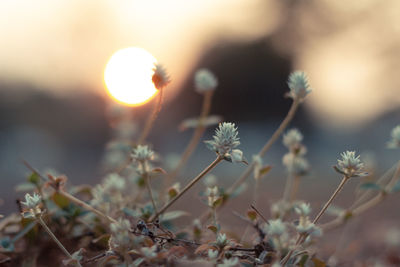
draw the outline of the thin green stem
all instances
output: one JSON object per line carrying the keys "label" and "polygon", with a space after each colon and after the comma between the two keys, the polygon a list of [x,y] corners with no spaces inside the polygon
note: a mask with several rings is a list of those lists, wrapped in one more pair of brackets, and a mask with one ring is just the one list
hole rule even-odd
{"label": "thin green stem", "polygon": [[[344,176],[341,182],[336,189],[329,199],[314,219],[312,223],[316,224],[336,197],[342,189],[347,181],[351,178],[350,177]],[[295,248],[289,251],[282,261],[282,266],[285,266],[296,249],[296,248],[304,242],[308,235],[306,234],[300,234],[297,239],[296,242]]]}
{"label": "thin green stem", "polygon": [[[295,114],[299,106],[300,102],[300,100],[296,99],[292,102],[292,104],[286,116],[277,129],[259,152],[257,155],[261,157],[263,157],[266,153],[277,140],[279,137],[283,132],[294,117]],[[239,178],[227,191],[228,196],[238,188],[248,177],[252,172],[255,166],[255,162],[252,162],[243,173]],[[230,198],[228,197],[227,201]]]}
{"label": "thin green stem", "polygon": [[196,177],[178,194],[171,200],[162,207],[155,215],[151,217],[149,221],[152,222],[156,219],[162,214],[173,204],[187,191],[193,186],[209,172],[223,160],[223,157],[218,155],[216,159],[208,166]]}
{"label": "thin green stem", "polygon": [[65,191],[61,190],[57,192],[79,206],[85,209],[94,213],[98,216],[105,219],[110,222],[113,223],[118,223],[116,220],[109,216],[94,208],[88,204],[81,200],[77,198]]}
{"label": "thin green stem", "polygon": [[315,225],[324,213],[335,198],[342,189],[343,188],[345,184],[350,178],[346,176],[344,176],[341,182],[334,192],[330,198],[325,204],[321,210],[318,214],[313,221],[313,222]]}
{"label": "thin green stem", "polygon": [[159,89],[158,97],[158,101],[157,102],[154,106],[152,113],[148,118],[145,125],[144,129],[141,134],[138,140],[138,144],[143,144],[145,141],[152,128],[157,117],[162,107],[163,93],[163,88]]}
{"label": "thin green stem", "polygon": [[[73,258],[72,256],[66,249],[53,233],[48,227],[44,221],[43,220],[41,216],[37,216],[36,218],[37,220],[45,230],[55,242],[67,257],[73,260]],[[81,265],[78,261],[77,264],[78,266],[82,266]]]}
{"label": "thin green stem", "polygon": [[[150,183],[150,178],[148,173],[146,172],[144,175],[145,184],[149,194],[149,196],[151,200],[153,207],[154,212],[157,213],[157,209],[155,201],[153,195]],[[144,168],[143,169],[144,171]]]}
{"label": "thin green stem", "polygon": [[168,175],[167,180],[170,185],[173,180],[179,173],[185,164],[193,153],[197,146],[200,140],[203,135],[206,128],[204,124],[207,117],[210,111],[212,101],[213,91],[208,91],[204,94],[202,108],[198,123],[196,128],[190,140],[181,157],[179,162],[173,171]]}

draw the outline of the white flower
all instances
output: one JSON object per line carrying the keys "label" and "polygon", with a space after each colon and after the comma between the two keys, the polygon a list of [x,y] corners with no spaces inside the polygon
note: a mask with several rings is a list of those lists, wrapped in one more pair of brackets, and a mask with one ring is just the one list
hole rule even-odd
{"label": "white flower", "polygon": [[303,141],[303,136],[299,130],[297,129],[291,129],[283,135],[283,143],[287,148],[291,150],[295,149],[299,146],[300,146],[302,139]]}
{"label": "white flower", "polygon": [[310,204],[308,203],[300,202],[302,203],[297,204],[294,208],[296,213],[302,216],[306,216],[310,214],[311,210]]}
{"label": "white flower", "polygon": [[134,149],[133,150],[131,155],[134,160],[141,162],[148,160],[152,160],[154,155],[154,152],[146,145],[139,145]]}
{"label": "white flower", "polygon": [[195,84],[196,91],[200,93],[207,92],[205,91],[215,90],[215,89],[218,85],[218,81],[214,74],[207,69],[199,69],[195,74],[194,80]]}
{"label": "white flower", "polygon": [[208,187],[213,187],[217,185],[217,179],[215,175],[214,174],[210,174],[208,175],[204,178],[204,182],[202,183]]}
{"label": "white flower", "polygon": [[292,72],[289,76],[288,83],[289,89],[290,87],[289,97],[294,98],[292,99],[297,99],[301,100],[305,98],[307,94],[311,92],[311,89],[308,82],[308,79],[305,73],[300,71],[294,71],[296,72]]}
{"label": "white flower", "polygon": [[216,129],[215,134],[213,137],[213,140],[205,141],[206,144],[210,149],[215,151],[221,155],[224,155],[231,152],[231,150],[238,146],[240,143],[238,136],[238,133],[237,128],[234,123],[225,122],[221,123],[220,123],[218,128]]}
{"label": "white flower", "polygon": [[125,187],[125,179],[120,176],[119,174],[115,173],[110,173],[104,181],[104,186],[105,190],[120,191],[124,189]]}
{"label": "white flower", "polygon": [[237,149],[233,149],[231,153],[231,158],[233,162],[238,163],[243,162],[244,160],[243,156],[243,152],[241,150]]}
{"label": "white flower", "polygon": [[218,250],[209,249],[208,252],[208,258],[212,260],[216,259],[218,255]]}
{"label": "white flower", "polygon": [[283,223],[281,219],[277,219],[273,220],[269,220],[267,225],[265,225],[265,228],[264,228],[267,234],[273,236],[281,236],[286,230],[286,226],[284,222]]}
{"label": "white flower", "polygon": [[217,235],[216,244],[217,246],[221,248],[225,247],[228,243],[228,238],[227,240],[226,234],[221,234],[221,233]]}
{"label": "white flower", "polygon": [[360,156],[355,157],[355,151],[346,151],[341,154],[342,159],[338,160],[338,164],[334,167],[336,171],[344,175],[349,178],[351,177],[355,177],[366,176],[366,173],[363,172],[364,165],[360,160]]}
{"label": "white flower", "polygon": [[396,127],[392,129],[391,134],[391,140],[388,142],[387,147],[390,148],[394,149],[396,148],[400,148],[400,125],[397,125]]}
{"label": "white flower", "polygon": [[147,258],[155,258],[157,255],[156,250],[157,252],[157,247],[158,246],[154,245],[151,247],[142,247],[140,250],[144,257],[145,256]]}
{"label": "white flower", "polygon": [[21,203],[29,209],[33,209],[37,208],[37,207],[41,202],[41,196],[36,193],[32,194],[34,195],[32,197],[28,192],[25,196],[25,202],[21,201]]}
{"label": "white flower", "polygon": [[155,64],[154,68],[153,69],[154,73],[152,77],[152,80],[156,88],[159,90],[166,86],[170,81],[170,79],[164,67],[160,64]]}
{"label": "white flower", "polygon": [[287,168],[289,172],[299,176],[304,175],[309,171],[310,167],[308,162],[304,157],[298,156],[292,153],[288,153],[283,156],[282,161],[283,165]]}

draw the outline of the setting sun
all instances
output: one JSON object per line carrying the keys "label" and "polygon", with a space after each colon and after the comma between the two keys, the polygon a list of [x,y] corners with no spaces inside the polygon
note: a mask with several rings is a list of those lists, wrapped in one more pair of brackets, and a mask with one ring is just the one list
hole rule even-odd
{"label": "setting sun", "polygon": [[148,52],[142,48],[130,47],[118,51],[112,55],[106,66],[104,74],[104,78],[107,89],[109,93],[113,98],[122,103],[128,105],[140,105],[145,103],[153,97],[157,92],[152,81],[152,79],[154,64],[158,61]]}

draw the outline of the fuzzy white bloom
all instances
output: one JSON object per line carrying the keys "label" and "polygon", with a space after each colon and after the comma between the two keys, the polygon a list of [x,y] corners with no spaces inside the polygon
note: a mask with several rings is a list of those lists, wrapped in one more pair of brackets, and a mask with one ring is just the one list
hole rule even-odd
{"label": "fuzzy white bloom", "polygon": [[217,201],[219,197],[219,191],[217,186],[213,186],[215,187],[209,187],[207,188],[205,193],[208,198],[208,205],[211,207],[213,207],[216,200]]}
{"label": "fuzzy white bloom", "polygon": [[296,155],[292,153],[288,153],[283,156],[282,161],[283,165],[286,167],[289,172],[299,176],[307,174],[310,168],[310,166],[308,162],[304,157]]}
{"label": "fuzzy white bloom", "polygon": [[238,163],[242,162],[244,161],[243,152],[241,150],[237,149],[233,149],[231,153],[231,158],[233,162]]}
{"label": "fuzzy white bloom", "polygon": [[281,219],[277,219],[273,220],[268,220],[268,224],[265,225],[264,230],[268,235],[275,236],[280,236],[285,233],[286,229],[286,226],[284,222],[283,223]]}
{"label": "fuzzy white bloom", "polygon": [[197,92],[202,93],[207,92],[205,91],[215,90],[215,89],[218,85],[218,81],[216,77],[212,72],[207,69],[199,69],[195,74],[194,80],[195,84],[195,88]]}
{"label": "fuzzy white bloom", "polygon": [[390,148],[394,149],[396,148],[400,148],[400,125],[397,125],[396,127],[392,129],[391,134],[391,140],[388,142],[387,147]]}
{"label": "fuzzy white bloom", "polygon": [[296,213],[302,216],[308,216],[311,212],[311,208],[309,203],[302,202],[298,204],[294,207]]}
{"label": "fuzzy white bloom", "polygon": [[206,187],[213,187],[217,185],[217,179],[215,175],[214,174],[210,174],[205,177],[203,182]]}
{"label": "fuzzy white bloom", "polygon": [[205,141],[205,142],[209,149],[215,151],[221,155],[224,155],[231,152],[231,150],[238,146],[240,143],[238,136],[238,133],[237,128],[234,123],[226,122],[224,122],[219,124],[219,126],[216,130],[212,140]]}
{"label": "fuzzy white bloom", "polygon": [[133,236],[131,233],[131,227],[130,222],[126,219],[119,219],[117,223],[112,223],[110,226],[111,233],[110,246],[114,249],[121,250],[128,249],[132,246],[133,242]]}
{"label": "fuzzy white bloom", "polygon": [[308,79],[305,73],[301,71],[295,71],[290,74],[289,77],[288,81],[288,85],[290,89],[289,96],[290,97],[294,99],[299,99],[301,100],[305,98],[307,94],[311,92],[311,89],[308,82]]}
{"label": "fuzzy white bloom", "polygon": [[320,228],[310,221],[308,217],[301,217],[300,220],[299,224],[296,227],[296,231],[300,234],[306,234],[312,237],[317,237],[322,235],[322,231],[321,228]]}
{"label": "fuzzy white bloom", "polygon": [[341,153],[341,157],[343,158],[338,160],[338,164],[334,167],[336,171],[346,176],[347,177],[357,177],[366,176],[366,172],[363,172],[364,165],[360,160],[360,156],[356,157],[355,152],[356,151],[348,151]]}
{"label": "fuzzy white bloom", "polygon": [[217,236],[216,243],[217,246],[221,248],[225,247],[228,243],[228,238],[227,240],[226,234],[222,234],[220,232]]}
{"label": "fuzzy white bloom", "polygon": [[301,133],[298,129],[291,129],[283,135],[283,143],[287,148],[291,150],[294,148],[298,147],[303,139],[303,135]]}
{"label": "fuzzy white bloom", "polygon": [[120,175],[116,173],[112,173],[108,175],[104,181],[104,186],[105,190],[118,191],[123,190],[125,187],[125,183],[126,185],[125,179],[120,176]]}
{"label": "fuzzy white bloom", "polygon": [[217,264],[217,267],[229,267],[240,266],[239,261],[237,257],[233,257],[229,259],[224,259],[222,264]]}
{"label": "fuzzy white bloom", "polygon": [[209,248],[207,255],[208,253],[208,258],[211,260],[217,259],[218,254],[218,250],[210,249]]}
{"label": "fuzzy white bloom", "polygon": [[154,73],[152,77],[152,80],[156,88],[157,89],[159,90],[166,86],[170,81],[170,79],[164,67],[160,64],[158,64],[156,63],[153,69]]}
{"label": "fuzzy white bloom", "polygon": [[32,197],[28,192],[25,196],[25,202],[21,201],[21,203],[29,209],[36,209],[37,207],[41,202],[41,196],[36,193],[32,194],[34,195]]}
{"label": "fuzzy white bloom", "polygon": [[134,149],[133,150],[131,155],[133,159],[140,162],[152,160],[154,155],[154,152],[146,145],[139,145]]}
{"label": "fuzzy white bloom", "polygon": [[140,250],[144,257],[151,259],[151,258],[155,258],[157,255],[156,250],[157,252],[157,247],[158,246],[154,245],[151,247],[142,247]]}

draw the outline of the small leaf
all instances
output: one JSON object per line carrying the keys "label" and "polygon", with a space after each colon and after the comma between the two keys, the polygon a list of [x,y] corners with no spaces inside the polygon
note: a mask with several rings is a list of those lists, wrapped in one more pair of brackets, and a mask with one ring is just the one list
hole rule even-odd
{"label": "small leaf", "polygon": [[70,203],[69,199],[68,199],[62,195],[56,192],[52,195],[52,197],[51,198],[56,205],[63,209],[64,208],[68,207],[68,206]]}
{"label": "small leaf", "polygon": [[252,209],[247,211],[247,216],[251,221],[255,221],[257,218],[257,213],[253,210]]}
{"label": "small leaf", "polygon": [[27,192],[32,191],[36,189],[36,186],[34,184],[30,183],[20,183],[22,184],[18,184],[15,188],[16,191],[19,192]]}
{"label": "small leaf", "polygon": [[213,202],[212,206],[215,208],[220,205],[221,205],[223,201],[223,197],[219,197]]}
{"label": "small leaf", "polygon": [[316,258],[313,258],[312,260],[314,264],[314,267],[326,267],[326,263]]}
{"label": "small leaf", "polygon": [[259,176],[260,178],[268,173],[269,173],[269,172],[272,168],[272,166],[270,165],[266,165],[262,167],[259,172]]}
{"label": "small leaf", "polygon": [[151,171],[154,173],[158,173],[167,174],[167,172],[163,169],[160,167],[156,167],[158,168],[155,168]]}
{"label": "small leaf", "polygon": [[375,190],[379,191],[382,190],[381,186],[375,183],[371,182],[366,182],[368,183],[361,184],[359,188],[363,190]]}
{"label": "small leaf", "polygon": [[40,176],[35,172],[33,172],[28,178],[28,182],[32,183],[33,184],[38,185],[40,181]]}
{"label": "small leaf", "polygon": [[161,221],[168,221],[176,219],[182,216],[187,216],[190,214],[187,212],[178,210],[176,211],[167,212],[162,216]]}
{"label": "small leaf", "polygon": [[207,228],[208,229],[214,233],[216,234],[218,230],[218,228],[214,225],[208,225]]}

